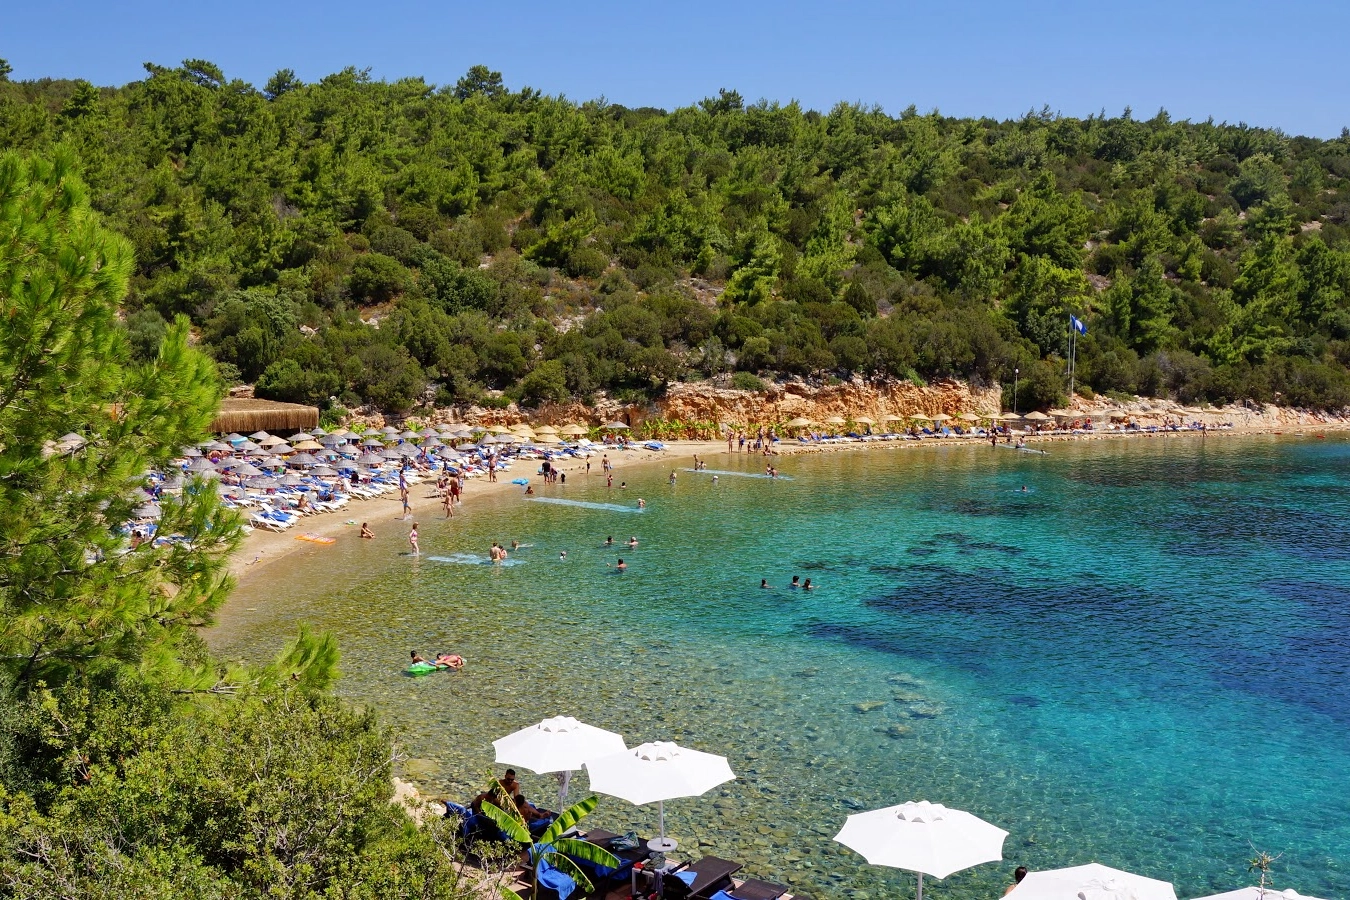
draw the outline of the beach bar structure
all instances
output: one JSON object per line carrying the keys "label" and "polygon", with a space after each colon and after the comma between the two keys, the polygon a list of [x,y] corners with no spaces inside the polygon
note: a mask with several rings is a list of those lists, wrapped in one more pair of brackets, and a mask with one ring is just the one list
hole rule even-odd
{"label": "beach bar structure", "polygon": [[262,431],[271,433],[300,431],[317,427],[319,423],[319,411],[317,407],[288,403],[249,398],[230,398],[222,401],[217,415],[210,426],[210,431],[219,434],[235,432],[241,434]]}

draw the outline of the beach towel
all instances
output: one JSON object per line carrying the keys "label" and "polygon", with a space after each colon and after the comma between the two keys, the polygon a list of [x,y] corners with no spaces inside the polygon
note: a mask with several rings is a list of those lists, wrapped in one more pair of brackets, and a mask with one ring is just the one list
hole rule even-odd
{"label": "beach towel", "polygon": [[336,542],[336,538],[327,537],[311,533],[297,535],[295,539],[324,545],[332,544]]}

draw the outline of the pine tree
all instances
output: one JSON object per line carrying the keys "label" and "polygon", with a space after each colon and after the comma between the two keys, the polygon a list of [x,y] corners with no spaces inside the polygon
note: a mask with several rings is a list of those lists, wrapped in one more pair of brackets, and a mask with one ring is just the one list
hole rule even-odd
{"label": "pine tree", "polygon": [[188,482],[180,497],[163,497],[159,534],[176,540],[130,548],[123,530],[135,507],[146,501],[140,490],[147,470],[168,464],[182,446],[201,439],[217,405],[218,382],[210,359],[188,346],[188,324],[181,319],[169,327],[154,359],[133,364],[126,331],[117,320],[118,304],[126,294],[133,263],[130,244],[98,223],[71,155],[61,150],[51,160],[8,153],[0,157],[0,666],[21,692],[39,682],[57,683],[72,673],[136,670],[161,682],[183,678],[193,627],[206,622],[229,588],[223,564],[240,536],[236,517],[221,507],[212,483]]}

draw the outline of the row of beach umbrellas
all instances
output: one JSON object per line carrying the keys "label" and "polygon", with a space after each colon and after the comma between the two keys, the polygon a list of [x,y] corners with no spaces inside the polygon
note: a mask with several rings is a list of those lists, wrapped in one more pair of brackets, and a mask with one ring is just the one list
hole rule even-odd
{"label": "row of beach umbrellas", "polygon": [[[621,735],[583,723],[572,717],[558,715],[494,741],[496,763],[523,767],[539,774],[560,774],[559,810],[564,808],[571,773],[585,767],[594,791],[639,805],[658,804],[661,838],[647,842],[650,850],[669,853],[677,843],[665,837],[664,800],[698,796],[736,777],[724,757],[659,740],[628,749]],[[862,855],[868,863],[917,873],[917,900],[922,900],[924,874],[940,879],[973,866],[1001,860],[1006,831],[970,813],[919,800],[849,816],[834,840]],[[1007,896],[1019,900],[1177,900],[1173,884],[1093,863],[1074,867],[1029,873]],[[1308,900],[1295,892],[1252,887],[1200,899],[1204,900]]]}

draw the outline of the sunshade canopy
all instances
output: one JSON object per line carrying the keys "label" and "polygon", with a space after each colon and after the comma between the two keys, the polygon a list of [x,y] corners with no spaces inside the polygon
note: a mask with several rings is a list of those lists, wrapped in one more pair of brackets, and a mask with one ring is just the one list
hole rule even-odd
{"label": "sunshade canopy", "polygon": [[1278,890],[1268,887],[1263,889],[1254,886],[1201,898],[1196,900],[1318,900],[1298,893],[1295,889]]}
{"label": "sunshade canopy", "polygon": [[596,792],[618,797],[636,805],[642,805],[674,798],[699,796],[718,785],[735,778],[727,760],[721,756],[681,747],[673,742],[649,742],[632,749],[586,761],[585,766],[590,776],[590,787]]}
{"label": "sunshade canopy", "polygon": [[1095,863],[1062,869],[1030,872],[1014,890],[1007,895],[1012,900],[1177,900],[1173,884],[1119,870]]}
{"label": "sunshade canopy", "polygon": [[924,801],[918,801],[849,816],[835,840],[861,854],[869,864],[898,868],[942,878],[975,865],[1002,859],[1002,846],[1008,832],[969,813]]}
{"label": "sunshade canopy", "polygon": [[624,752],[625,748],[623,737],[618,734],[586,724],[568,716],[559,716],[547,719],[493,742],[497,763],[521,766],[539,774],[579,770],[587,761]]}

